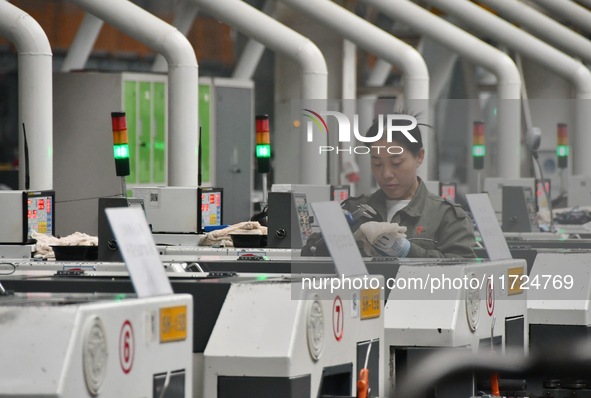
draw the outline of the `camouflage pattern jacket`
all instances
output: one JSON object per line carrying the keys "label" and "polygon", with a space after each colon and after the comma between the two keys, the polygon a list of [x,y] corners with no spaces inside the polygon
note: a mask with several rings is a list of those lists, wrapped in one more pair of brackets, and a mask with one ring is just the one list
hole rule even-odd
{"label": "camouflage pattern jacket", "polygon": [[[407,206],[397,212],[389,222],[395,222],[407,227],[406,237],[411,243],[411,247],[407,257],[419,258],[438,257],[476,257],[473,249],[475,242],[473,227],[471,220],[460,206],[429,192],[424,183],[419,179],[420,184],[413,198]],[[362,204],[368,205],[376,211],[378,215],[366,218],[362,217],[352,226],[354,232],[361,223],[369,221],[384,221],[387,217],[386,197],[381,189],[370,196],[353,197],[342,203],[342,208],[353,213]]]}

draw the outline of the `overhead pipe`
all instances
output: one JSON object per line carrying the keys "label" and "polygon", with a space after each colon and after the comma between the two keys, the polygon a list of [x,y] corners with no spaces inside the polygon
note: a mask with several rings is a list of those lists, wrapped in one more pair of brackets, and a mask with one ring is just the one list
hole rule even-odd
{"label": "overhead pipe", "polygon": [[[385,85],[392,69],[392,64],[382,59],[378,59],[365,81],[365,87],[381,87]],[[364,125],[371,125],[374,115],[374,106],[378,96],[374,94],[364,94],[359,96],[359,106],[357,111],[359,115],[360,123]],[[361,157],[357,159],[359,169],[360,176],[371,175],[371,161],[366,157]],[[372,179],[361,178],[357,184],[357,192],[372,192]]]}
{"label": "overhead pipe", "polygon": [[586,8],[578,4],[571,0],[535,0],[535,4],[541,6],[554,14],[567,20],[578,28],[583,30],[587,33],[591,33],[591,12]]}
{"label": "overhead pipe", "polygon": [[103,25],[103,21],[90,13],[86,13],[74,39],[67,53],[61,68],[61,72],[69,72],[73,70],[79,70],[84,68],[86,64]]}
{"label": "overhead pipe", "polygon": [[199,130],[198,123],[198,66],[194,50],[186,37],[175,28],[127,0],[69,0],[82,8],[134,38],[158,53],[163,54],[169,64],[168,81],[168,182],[169,186],[197,186],[198,165],[197,160],[197,147]]}
{"label": "overhead pipe", "polygon": [[463,57],[487,69],[497,76],[498,81],[497,85],[500,102],[499,117],[499,140],[500,150],[504,155],[500,167],[500,177],[507,178],[518,178],[520,174],[520,146],[521,138],[520,99],[521,77],[515,64],[508,55],[484,42],[479,39],[408,0],[362,0],[395,20],[400,21],[422,34],[431,38],[458,53]]}
{"label": "overhead pipe", "polygon": [[[404,91],[405,100],[411,109],[420,112],[423,120],[429,121],[428,101],[429,97],[429,73],[424,60],[416,49],[360,17],[329,0],[279,0],[292,8],[314,19],[337,32],[361,48],[374,54],[378,57],[398,66],[401,70],[403,75]],[[429,143],[433,140],[433,136],[427,136],[424,142],[427,155],[419,172],[421,176],[428,179],[431,174],[430,165],[434,153],[430,153],[430,147]]]}
{"label": "overhead pipe", "polygon": [[[328,75],[326,63],[324,57],[316,45],[310,40],[241,0],[192,0],[200,7],[212,15],[273,50],[283,54],[299,64],[302,72],[301,95],[303,100],[327,100]],[[318,145],[326,145],[326,136],[315,135],[313,143],[307,142],[303,133],[300,137],[301,156],[300,167],[300,181],[309,184],[326,184],[326,175],[327,169],[326,156],[319,156],[317,151]]]}
{"label": "overhead pipe", "polygon": [[498,41],[543,65],[572,83],[576,92],[575,127],[575,145],[573,145],[574,173],[591,177],[591,135],[586,131],[591,124],[591,113],[588,109],[591,98],[591,72],[581,63],[553,47],[487,11],[467,0],[426,0],[431,4],[456,17],[475,30],[486,34]]}
{"label": "overhead pipe", "polygon": [[351,12],[329,0],[317,0],[313,1],[301,0],[279,0],[289,6],[305,14],[337,32],[360,47],[391,63],[400,67],[403,73],[405,98],[414,100],[418,99],[423,100],[429,99],[429,76],[427,67],[424,60],[418,51],[411,46]]}
{"label": "overhead pipe", "polygon": [[[175,16],[173,20],[172,25],[180,31],[183,35],[187,36],[198,13],[198,9],[195,4],[187,0],[183,0],[176,3],[175,12]],[[157,54],[151,69],[154,72],[166,72],[168,69],[168,65],[165,58],[161,54]]]}
{"label": "overhead pipe", "polygon": [[556,47],[570,54],[578,57],[587,63],[591,63],[591,41],[581,35],[566,27],[550,17],[518,0],[480,0],[480,2],[485,4],[498,12],[505,18],[518,23],[528,31],[541,38]]}
{"label": "overhead pipe", "polygon": [[[235,67],[232,77],[238,79],[252,79],[266,47],[261,43],[252,38],[249,38]],[[262,12],[272,17],[275,11],[275,0],[266,0],[262,8]]]}
{"label": "overhead pipe", "polygon": [[588,8],[591,8],[591,0],[578,0],[578,4],[579,3],[584,6]]}
{"label": "overhead pipe", "polygon": [[0,35],[15,45],[18,56],[18,90],[19,174],[19,189],[25,189],[25,164],[23,130],[23,123],[26,131],[29,155],[30,190],[53,190],[53,134],[52,81],[52,51],[47,37],[39,24],[25,12],[4,0],[0,0]]}
{"label": "overhead pipe", "polygon": [[191,0],[217,18],[232,26],[248,36],[253,38],[273,50],[284,54],[299,64],[302,69],[302,99],[327,99],[327,69],[324,57],[316,45],[303,36],[241,0]]}

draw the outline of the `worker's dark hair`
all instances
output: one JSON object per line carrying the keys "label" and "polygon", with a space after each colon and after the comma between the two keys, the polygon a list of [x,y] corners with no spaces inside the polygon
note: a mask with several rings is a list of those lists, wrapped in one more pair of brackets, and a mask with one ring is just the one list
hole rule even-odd
{"label": "worker's dark hair", "polygon": [[[416,139],[417,142],[411,142],[401,131],[392,131],[392,140],[409,150],[414,156],[418,156],[421,148],[423,148],[423,144],[420,129],[419,131],[419,126],[423,126],[432,127],[430,126],[419,122],[419,118],[420,114],[414,114],[410,112],[399,111],[392,114],[408,115],[415,117],[418,123],[416,127],[408,131],[412,137]],[[373,123],[367,131],[364,137],[374,137],[378,135],[379,131],[379,119],[375,119]],[[392,124],[396,126],[408,126],[407,122],[403,120],[393,120]],[[386,138],[386,115],[384,115],[383,126],[384,131],[382,137]],[[374,143],[365,143],[366,146],[370,146]]]}

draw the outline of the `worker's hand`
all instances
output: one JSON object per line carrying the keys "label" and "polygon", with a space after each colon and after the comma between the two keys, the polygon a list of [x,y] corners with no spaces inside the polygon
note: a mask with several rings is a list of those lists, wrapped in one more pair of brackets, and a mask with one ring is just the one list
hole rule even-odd
{"label": "worker's hand", "polygon": [[381,256],[404,257],[407,255],[410,249],[410,243],[406,238],[406,227],[401,226],[396,223],[380,222],[367,222],[360,226],[359,231],[365,238],[372,248],[371,253],[374,256]]}

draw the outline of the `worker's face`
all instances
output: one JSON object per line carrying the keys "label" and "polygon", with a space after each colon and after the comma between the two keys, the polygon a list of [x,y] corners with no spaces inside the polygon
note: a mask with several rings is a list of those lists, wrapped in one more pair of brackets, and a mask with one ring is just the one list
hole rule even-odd
{"label": "worker's face", "polygon": [[[386,195],[388,199],[397,200],[402,200],[411,199],[418,186],[417,175],[417,169],[424,159],[424,149],[420,149],[419,153],[415,156],[402,144],[395,142],[388,143],[386,140],[381,140],[373,144],[370,152],[371,156],[371,165],[372,173],[378,184]],[[402,154],[391,154],[400,152],[400,148],[394,148],[399,147],[403,148]]]}

